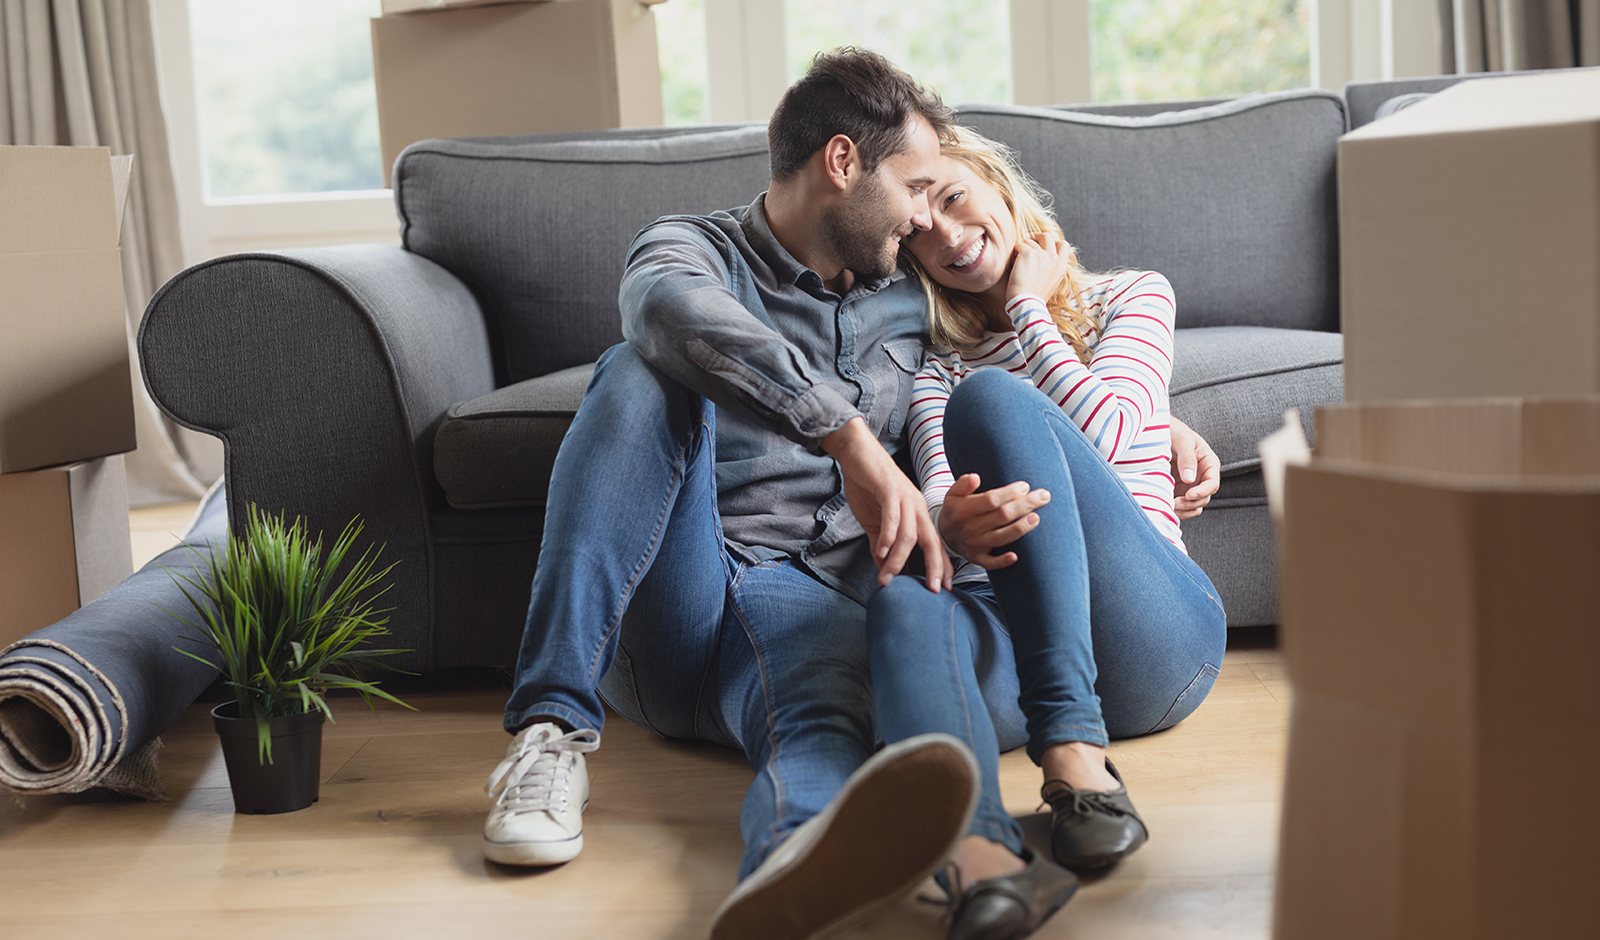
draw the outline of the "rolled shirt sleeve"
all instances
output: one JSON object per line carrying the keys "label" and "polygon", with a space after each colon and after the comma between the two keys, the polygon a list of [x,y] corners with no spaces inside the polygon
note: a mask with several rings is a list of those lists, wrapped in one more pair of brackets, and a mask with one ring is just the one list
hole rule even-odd
{"label": "rolled shirt sleeve", "polygon": [[619,297],[624,337],[656,368],[722,407],[734,411],[812,451],[819,451],[821,439],[861,414],[856,407],[817,378],[802,352],[775,330],[759,297],[740,297],[730,267],[745,263],[733,246],[719,238],[714,226],[687,219],[668,219],[644,229],[631,247]]}

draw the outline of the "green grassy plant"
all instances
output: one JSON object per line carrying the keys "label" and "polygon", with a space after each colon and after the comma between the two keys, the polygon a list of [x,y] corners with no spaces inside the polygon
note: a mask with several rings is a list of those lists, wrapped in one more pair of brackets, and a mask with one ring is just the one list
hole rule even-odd
{"label": "green grassy plant", "polygon": [[353,518],[324,556],[321,534],[312,540],[301,518],[287,524],[284,516],[265,513],[252,504],[244,538],[232,533],[220,557],[215,546],[201,556],[198,576],[174,574],[197,619],[171,612],[198,632],[193,641],[212,657],[178,648],[178,652],[218,669],[237,697],[240,718],[251,717],[257,721],[261,763],[272,762],[268,719],[320,710],[333,721],[324,693],[334,689],[353,689],[373,708],[375,696],[411,708],[362,675],[368,665],[399,672],[378,658],[409,650],[368,648],[370,640],[389,635],[387,612],[375,605],[390,586],[378,587],[395,565],[376,569],[382,547],[368,548],[346,565],[363,525]]}

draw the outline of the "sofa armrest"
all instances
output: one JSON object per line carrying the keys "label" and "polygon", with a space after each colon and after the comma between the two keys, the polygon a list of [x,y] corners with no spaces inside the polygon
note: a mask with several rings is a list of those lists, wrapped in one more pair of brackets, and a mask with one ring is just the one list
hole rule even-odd
{"label": "sofa armrest", "polygon": [[151,301],[139,331],[138,346],[147,388],[163,411],[182,425],[218,436],[225,443],[230,519],[240,526],[249,504],[305,517],[311,529],[332,537],[358,512],[365,522],[364,538],[385,545],[384,561],[399,562],[388,597],[396,647],[416,650],[396,665],[427,669],[433,656],[432,565],[428,512],[443,501],[431,468],[433,431],[452,403],[487,393],[494,386],[489,344],[479,305],[463,283],[434,263],[396,247],[353,245],[229,256],[193,266],[167,283]]}

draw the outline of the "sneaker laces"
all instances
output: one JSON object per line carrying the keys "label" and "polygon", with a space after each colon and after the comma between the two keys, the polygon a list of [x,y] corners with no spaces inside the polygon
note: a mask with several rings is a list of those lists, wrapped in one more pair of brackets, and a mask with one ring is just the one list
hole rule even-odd
{"label": "sneaker laces", "polygon": [[496,800],[498,806],[515,813],[563,810],[567,806],[576,754],[596,751],[601,740],[598,732],[587,728],[560,735],[554,726],[536,728],[533,733],[519,736],[512,750],[490,775],[485,785],[485,791]]}

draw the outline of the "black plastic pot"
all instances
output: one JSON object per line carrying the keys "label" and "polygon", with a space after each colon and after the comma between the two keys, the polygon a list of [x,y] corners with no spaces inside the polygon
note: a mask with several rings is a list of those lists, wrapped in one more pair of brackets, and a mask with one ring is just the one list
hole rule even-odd
{"label": "black plastic pot", "polygon": [[236,811],[242,814],[275,814],[306,808],[318,800],[323,714],[319,711],[269,719],[271,739],[271,762],[263,764],[260,759],[256,720],[238,718],[239,702],[230,700],[212,709],[214,725],[220,737]]}

